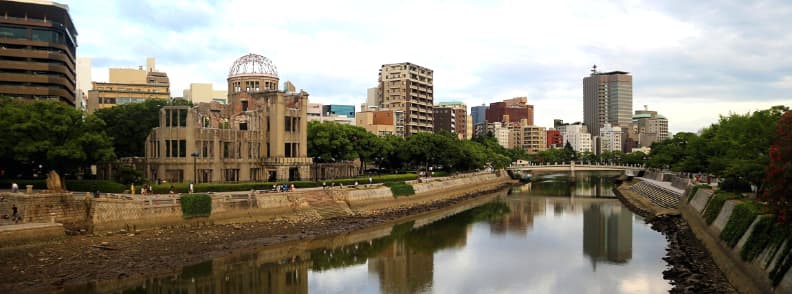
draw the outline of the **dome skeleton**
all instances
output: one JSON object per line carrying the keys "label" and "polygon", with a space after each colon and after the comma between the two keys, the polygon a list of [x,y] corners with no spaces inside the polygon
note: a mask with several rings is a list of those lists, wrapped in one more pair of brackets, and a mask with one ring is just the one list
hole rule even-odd
{"label": "dome skeleton", "polygon": [[239,58],[234,62],[229,71],[229,77],[252,75],[257,76],[257,75],[273,77],[274,78],[278,78],[277,68],[272,62],[271,60],[261,55],[250,53]]}

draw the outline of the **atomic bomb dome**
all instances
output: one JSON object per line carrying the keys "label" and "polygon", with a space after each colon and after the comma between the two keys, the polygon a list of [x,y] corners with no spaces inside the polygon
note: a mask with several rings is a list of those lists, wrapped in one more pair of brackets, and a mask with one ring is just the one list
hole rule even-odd
{"label": "atomic bomb dome", "polygon": [[228,77],[230,78],[240,76],[264,76],[278,78],[277,68],[270,59],[261,55],[250,53],[237,59],[230,68]]}

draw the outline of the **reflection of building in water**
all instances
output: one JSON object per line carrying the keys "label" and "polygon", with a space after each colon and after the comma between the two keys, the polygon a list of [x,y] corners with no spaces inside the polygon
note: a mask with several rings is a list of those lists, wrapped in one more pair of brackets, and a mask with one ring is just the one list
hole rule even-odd
{"label": "reflection of building in water", "polygon": [[631,259],[632,253],[632,213],[628,210],[620,206],[594,204],[584,210],[583,214],[583,250],[584,254],[590,257],[594,270],[597,262],[624,263]]}
{"label": "reflection of building in water", "polygon": [[380,281],[380,288],[383,293],[414,293],[429,289],[431,287],[433,279],[433,252],[420,251],[407,246],[404,240],[397,240],[391,244],[382,252],[376,257],[372,257],[368,259],[368,264],[369,272],[377,273]]}
{"label": "reflection of building in water", "polygon": [[577,196],[600,197],[611,197],[615,196],[612,191],[612,184],[609,177],[595,174],[585,174],[577,177],[573,193]]}
{"label": "reflection of building in water", "polygon": [[[192,266],[185,267],[178,276],[149,279],[136,289],[127,289],[123,292],[138,290],[148,293],[293,293],[297,294],[308,293],[308,270],[311,266],[308,256],[304,254],[275,261],[259,256],[245,255],[218,259]],[[121,285],[97,285],[97,292],[108,292]]]}
{"label": "reflection of building in water", "polygon": [[526,198],[512,198],[507,200],[506,202],[511,212],[502,218],[490,221],[490,231],[496,234],[503,234],[507,232],[511,232],[518,235],[525,236],[532,227],[535,215],[544,215],[546,206],[545,199],[541,198]]}

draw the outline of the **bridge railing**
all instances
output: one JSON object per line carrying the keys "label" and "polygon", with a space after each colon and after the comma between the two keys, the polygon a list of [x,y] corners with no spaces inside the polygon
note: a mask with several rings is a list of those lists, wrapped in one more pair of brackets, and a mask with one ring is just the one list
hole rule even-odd
{"label": "bridge railing", "polygon": [[[625,164],[603,163],[583,163],[575,162],[575,167],[579,167],[583,168],[587,167],[606,168],[627,168],[644,169],[646,165],[636,164]],[[550,162],[540,163],[528,162],[530,163],[512,164],[509,168],[518,168],[535,167],[539,168],[544,167],[571,167],[572,164],[569,162]]]}

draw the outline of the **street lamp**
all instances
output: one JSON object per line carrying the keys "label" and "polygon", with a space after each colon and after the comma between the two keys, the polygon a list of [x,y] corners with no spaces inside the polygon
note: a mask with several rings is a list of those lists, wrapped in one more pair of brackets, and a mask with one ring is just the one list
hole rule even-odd
{"label": "street lamp", "polygon": [[197,164],[196,166],[197,158],[201,155],[197,152],[194,152],[190,155],[192,156],[194,160],[193,165],[194,169],[193,178],[193,182],[196,183],[197,183]]}

